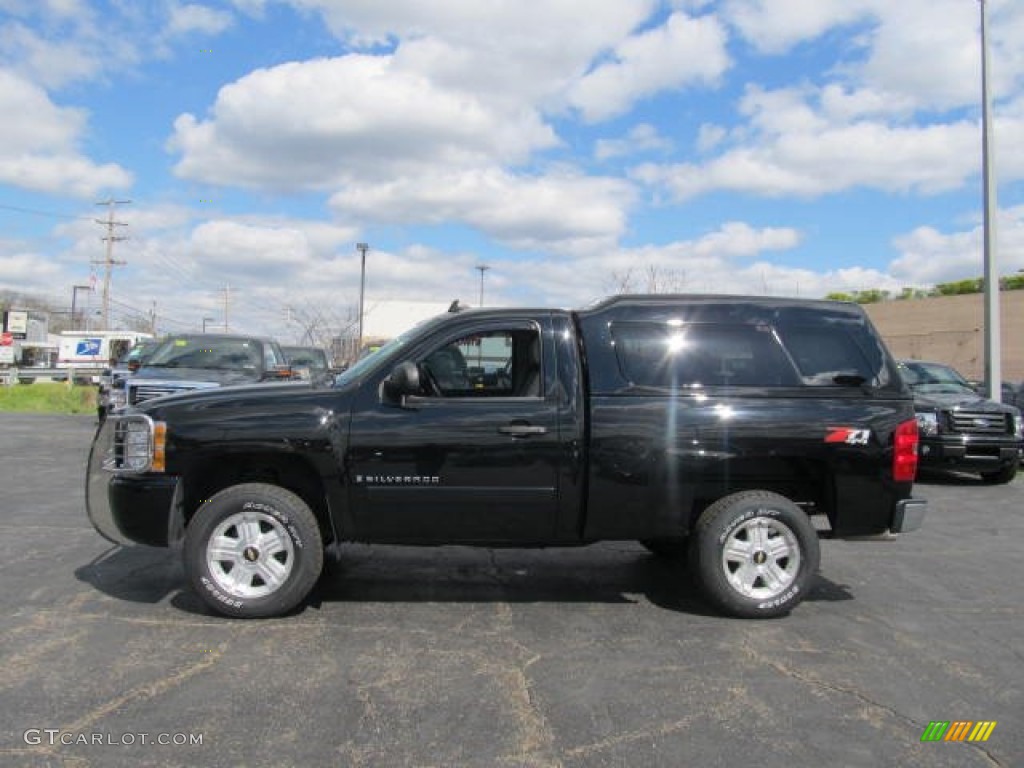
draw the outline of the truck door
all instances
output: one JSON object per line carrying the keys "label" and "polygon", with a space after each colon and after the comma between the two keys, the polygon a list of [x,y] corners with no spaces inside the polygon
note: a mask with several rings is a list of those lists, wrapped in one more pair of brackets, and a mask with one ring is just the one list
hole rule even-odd
{"label": "truck door", "polygon": [[560,455],[557,400],[553,394],[554,353],[550,343],[544,344],[541,323],[530,319],[480,322],[447,332],[410,353],[420,375],[421,392],[398,401],[381,395],[377,381],[359,397],[353,411],[346,467],[355,535],[363,540],[437,542],[521,542],[547,540],[555,528],[558,505],[558,474]]}

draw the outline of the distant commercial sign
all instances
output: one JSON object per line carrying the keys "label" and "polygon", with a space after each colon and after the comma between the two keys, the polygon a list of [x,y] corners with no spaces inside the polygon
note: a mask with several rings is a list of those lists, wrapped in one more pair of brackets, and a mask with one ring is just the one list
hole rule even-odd
{"label": "distant commercial sign", "polygon": [[4,313],[4,324],[3,331],[11,334],[14,339],[25,339],[27,334],[29,318],[29,312],[20,310],[9,310]]}
{"label": "distant commercial sign", "polygon": [[102,340],[98,338],[86,338],[78,341],[76,345],[75,352],[75,357],[89,357],[99,355],[101,350]]}

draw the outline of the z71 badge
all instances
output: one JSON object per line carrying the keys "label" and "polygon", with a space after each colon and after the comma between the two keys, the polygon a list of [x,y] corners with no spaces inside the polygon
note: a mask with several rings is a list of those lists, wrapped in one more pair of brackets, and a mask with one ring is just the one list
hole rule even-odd
{"label": "z71 badge", "polygon": [[840,427],[836,428],[831,428],[825,438],[825,443],[840,443],[852,445],[866,445],[870,442],[871,434],[871,429],[862,429],[850,427]]}

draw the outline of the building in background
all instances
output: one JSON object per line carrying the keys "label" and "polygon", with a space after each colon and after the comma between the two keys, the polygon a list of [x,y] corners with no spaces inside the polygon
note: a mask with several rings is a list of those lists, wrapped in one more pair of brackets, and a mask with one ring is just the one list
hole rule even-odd
{"label": "building in background", "polygon": [[[895,357],[935,361],[950,365],[970,380],[984,377],[984,294],[972,294],[886,301],[865,305],[865,309]],[[1002,291],[1000,297],[1002,372],[1004,380],[1018,382],[1024,379],[1024,290]]]}

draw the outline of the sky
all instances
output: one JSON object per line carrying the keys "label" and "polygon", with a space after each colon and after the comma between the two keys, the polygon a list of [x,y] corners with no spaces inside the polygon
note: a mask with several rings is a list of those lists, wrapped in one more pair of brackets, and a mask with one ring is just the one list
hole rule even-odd
{"label": "sky", "polygon": [[[311,328],[344,333],[353,323],[361,285],[358,243],[366,243],[366,313],[387,301],[478,304],[483,277],[484,304],[577,307],[621,289],[816,297],[833,292],[919,288],[983,275],[980,6],[978,0],[133,0],[0,0],[0,287],[71,306],[75,285],[96,285],[76,298],[96,312],[106,272],[106,218],[116,220],[110,295],[113,326],[154,314],[159,332],[199,330],[204,323],[298,342]],[[996,251],[1000,275],[1024,271],[1024,2],[987,0],[998,205]]]}

